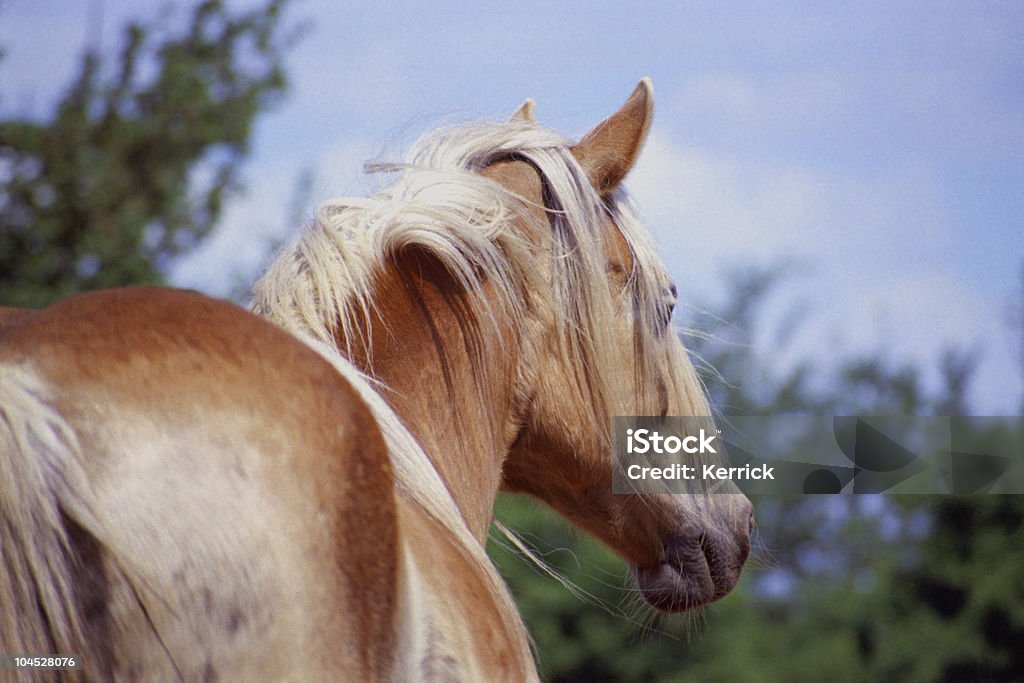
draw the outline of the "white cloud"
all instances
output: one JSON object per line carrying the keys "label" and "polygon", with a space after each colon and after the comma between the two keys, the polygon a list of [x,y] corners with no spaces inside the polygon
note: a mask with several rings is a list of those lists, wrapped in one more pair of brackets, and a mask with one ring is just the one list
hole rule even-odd
{"label": "white cloud", "polygon": [[683,148],[658,131],[653,134],[628,182],[671,268],[692,282],[692,274],[708,280],[722,264],[737,262],[762,262],[780,259],[808,259],[837,279],[886,278],[919,268],[943,267],[954,229],[939,191],[927,172],[909,167],[903,173],[881,172],[871,175],[780,163],[745,162],[702,150]]}
{"label": "white cloud", "polygon": [[[723,266],[795,259],[812,267],[780,301],[780,309],[768,313],[768,326],[778,326],[796,297],[810,303],[808,326],[777,359],[782,366],[809,355],[827,363],[834,354],[890,352],[893,358],[934,369],[943,350],[953,344],[983,353],[974,391],[975,404],[988,411],[1012,411],[1020,391],[1001,313],[972,282],[950,269],[953,225],[938,190],[926,174],[909,168],[903,176],[884,172],[872,177],[793,166],[772,166],[757,162],[746,164],[675,144],[663,133],[653,134],[629,182],[671,272],[684,293],[718,296]],[[766,354],[767,338],[756,339],[753,351]],[[936,387],[937,373],[927,372],[928,386]]]}

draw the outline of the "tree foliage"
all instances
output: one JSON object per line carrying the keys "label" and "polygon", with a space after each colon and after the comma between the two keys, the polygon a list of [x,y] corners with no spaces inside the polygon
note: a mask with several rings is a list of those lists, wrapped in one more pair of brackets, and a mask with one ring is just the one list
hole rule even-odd
{"label": "tree foliage", "polygon": [[280,97],[286,85],[281,56],[289,41],[282,27],[282,9],[287,0],[269,0],[264,7],[234,13],[220,0],[205,0],[194,8],[186,28],[176,33],[157,24],[132,23],[126,28],[116,62],[108,65],[99,51],[86,52],[76,79],[61,98],[51,119],[40,121],[17,117],[0,121],[0,304],[39,306],[80,291],[117,285],[161,282],[168,260],[191,249],[216,223],[229,193],[237,187],[240,160],[247,154],[253,124],[259,114]]}

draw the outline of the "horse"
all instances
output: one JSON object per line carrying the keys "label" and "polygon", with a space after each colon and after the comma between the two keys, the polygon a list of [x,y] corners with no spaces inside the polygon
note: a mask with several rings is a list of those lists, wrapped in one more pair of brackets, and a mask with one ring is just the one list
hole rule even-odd
{"label": "horse", "polygon": [[530,642],[511,595],[484,550],[498,491],[529,493],[629,561],[643,598],[660,611],[684,611],[719,599],[735,586],[750,548],[752,507],[741,493],[706,495],[624,495],[612,493],[611,420],[613,415],[709,415],[705,393],[670,321],[677,293],[621,185],[644,144],[653,113],[653,90],[644,78],[621,108],[575,143],[536,124],[530,99],[509,120],[442,127],[415,143],[404,163],[378,166],[390,181],[370,197],[329,200],[256,282],[249,310],[192,292],[161,288],[125,288],[82,294],[38,311],[5,312],[0,334],[0,653],[78,653],[83,669],[33,673],[36,679],[133,680],[538,680]]}

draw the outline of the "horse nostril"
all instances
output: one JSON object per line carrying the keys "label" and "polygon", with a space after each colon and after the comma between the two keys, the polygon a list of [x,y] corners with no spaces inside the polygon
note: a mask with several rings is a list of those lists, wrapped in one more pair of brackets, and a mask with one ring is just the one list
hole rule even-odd
{"label": "horse nostril", "polygon": [[755,528],[756,523],[755,521],[755,517],[753,509],[751,509],[748,520],[748,535],[753,536]]}

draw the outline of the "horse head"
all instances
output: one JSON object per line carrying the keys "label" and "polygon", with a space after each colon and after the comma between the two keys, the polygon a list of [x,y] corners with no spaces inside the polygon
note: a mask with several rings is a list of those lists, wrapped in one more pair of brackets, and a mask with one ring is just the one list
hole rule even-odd
{"label": "horse head", "polygon": [[[548,266],[530,300],[538,331],[528,347],[521,428],[503,465],[503,489],[534,495],[630,561],[644,599],[664,611],[680,611],[715,601],[734,587],[749,552],[753,520],[751,503],[734,487],[730,493],[675,495],[613,494],[610,428],[612,415],[706,416],[710,413],[704,392],[680,339],[669,325],[677,292],[630,207],[620,185],[638,157],[651,122],[654,93],[645,78],[622,107],[567,150],[568,176],[558,177],[531,159],[509,158],[483,170],[524,200],[536,245]],[[532,126],[533,104],[530,100],[513,116],[513,123]],[[576,188],[564,186],[579,177]]]}

